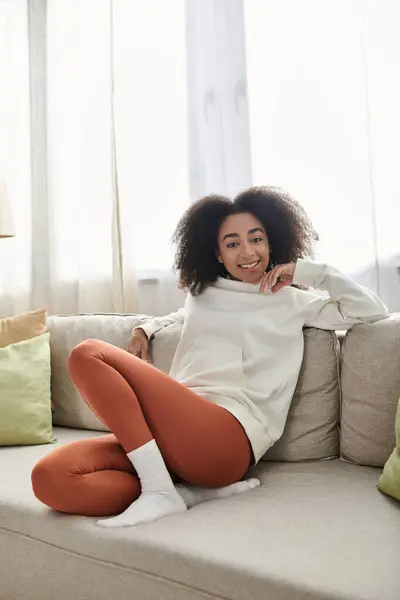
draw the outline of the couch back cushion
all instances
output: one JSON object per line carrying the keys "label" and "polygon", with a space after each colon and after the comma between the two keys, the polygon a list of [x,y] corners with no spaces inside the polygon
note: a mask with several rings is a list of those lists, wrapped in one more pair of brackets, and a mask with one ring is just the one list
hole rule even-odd
{"label": "couch back cushion", "polygon": [[[304,330],[304,357],[299,379],[283,436],[265,456],[266,460],[300,461],[328,458],[338,455],[339,445],[337,428],[340,403],[338,372],[338,342],[336,336],[331,332],[310,328]],[[54,424],[85,429],[108,430],[84,403],[69,376],[67,364],[70,351],[83,340],[92,338],[101,339],[122,348],[128,347],[132,329],[147,319],[143,316],[115,315],[83,315],[68,317],[49,317],[48,328],[51,334],[52,383],[52,397],[55,409],[53,417]],[[157,368],[168,373],[181,335],[181,325],[172,325],[156,334],[150,345],[150,359]]]}
{"label": "couch back cushion", "polygon": [[289,412],[283,435],[265,455],[264,460],[296,462],[300,461],[317,460],[336,457],[339,455],[339,437],[338,428],[340,412],[339,354],[340,350],[339,342],[334,332],[321,330],[313,328],[305,328],[303,332],[304,336],[304,354],[301,370]]}
{"label": "couch back cushion", "polygon": [[397,406],[400,395],[400,312],[382,321],[367,325],[356,325],[347,334],[342,346],[342,409],[340,435],[340,450],[342,458],[359,464],[382,467],[388,459],[396,443],[394,425]]}
{"label": "couch back cushion", "polygon": [[148,319],[141,315],[81,315],[65,317],[52,316],[47,319],[47,327],[50,334],[51,364],[51,391],[54,410],[53,415],[53,425],[107,431],[107,429],[88,407],[73,384],[68,371],[68,357],[73,348],[86,339],[100,339],[122,348],[127,348],[131,337],[132,329]]}

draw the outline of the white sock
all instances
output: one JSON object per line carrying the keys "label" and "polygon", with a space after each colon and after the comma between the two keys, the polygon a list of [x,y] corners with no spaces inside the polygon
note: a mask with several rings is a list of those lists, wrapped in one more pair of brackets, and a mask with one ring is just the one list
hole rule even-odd
{"label": "white sock", "polygon": [[255,478],[250,478],[250,479],[237,482],[227,486],[215,489],[216,488],[206,488],[194,486],[187,484],[177,484],[175,487],[185,502],[187,509],[199,503],[212,500],[225,498],[244,493],[245,492],[260,487],[260,481]]}
{"label": "white sock", "polygon": [[154,439],[139,448],[128,453],[128,457],[131,461],[137,473],[141,483],[142,492],[139,498],[134,502],[121,514],[113,518],[97,521],[98,525],[109,528],[116,527],[132,526],[155,521],[165,516],[187,511],[185,503],[175,488],[162,456]]}

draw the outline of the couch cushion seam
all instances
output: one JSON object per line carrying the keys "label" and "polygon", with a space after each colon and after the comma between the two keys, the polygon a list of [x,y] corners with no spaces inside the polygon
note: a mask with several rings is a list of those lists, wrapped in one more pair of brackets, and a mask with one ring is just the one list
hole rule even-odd
{"label": "couch cushion seam", "polygon": [[70,550],[49,542],[41,540],[33,536],[0,526],[0,532],[3,531],[10,534],[28,539],[62,551],[75,556],[89,560],[104,566],[109,566],[133,573],[137,573],[159,581],[169,583],[188,590],[194,590],[203,594],[203,595],[211,600],[230,600],[227,596],[218,595],[184,583],[145,571],[146,570],[126,566],[102,559],[96,558],[74,550]]}

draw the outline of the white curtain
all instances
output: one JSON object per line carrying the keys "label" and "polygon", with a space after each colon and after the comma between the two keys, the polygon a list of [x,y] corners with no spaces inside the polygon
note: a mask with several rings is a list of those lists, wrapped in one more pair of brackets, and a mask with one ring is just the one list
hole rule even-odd
{"label": "white curtain", "polygon": [[289,190],[298,198],[312,217],[321,237],[317,257],[334,265],[363,284],[378,292],[392,311],[400,311],[400,190],[397,179],[400,130],[400,3],[396,0],[273,0],[244,0],[253,180],[255,184],[271,182]]}
{"label": "white curtain", "polygon": [[30,200],[31,177],[30,160],[30,134],[28,36],[28,24],[27,13],[23,1],[7,2],[0,2],[0,177],[6,181],[14,218],[18,231],[18,236],[14,239],[2,239],[0,246],[0,314],[9,314],[29,307],[31,300],[30,295],[32,280],[31,258],[32,230],[32,208]]}
{"label": "white curtain", "polygon": [[110,311],[158,313],[174,309],[182,298],[170,269],[172,262],[171,236],[177,220],[189,203],[185,15],[183,0],[164,1],[56,0],[0,0],[0,84],[2,88],[0,111],[2,121],[0,177],[6,179],[16,223],[17,238],[3,241],[0,247],[0,315],[47,304],[53,313]]}
{"label": "white curtain", "polygon": [[400,130],[400,85],[399,3],[393,0],[189,0],[0,0],[0,178],[6,179],[18,236],[0,242],[0,316],[47,304],[53,313],[109,311],[161,314],[176,308],[184,299],[170,270],[172,251],[169,241],[177,220],[191,200],[212,192],[232,195],[253,184],[277,184],[292,191],[310,213],[321,236],[317,255],[377,291],[393,310],[400,310],[400,244],[399,240],[400,200],[396,176]]}

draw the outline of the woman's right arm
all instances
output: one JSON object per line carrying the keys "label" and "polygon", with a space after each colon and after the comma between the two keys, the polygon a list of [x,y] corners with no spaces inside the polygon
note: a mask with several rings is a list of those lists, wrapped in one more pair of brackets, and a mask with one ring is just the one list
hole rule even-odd
{"label": "woman's right arm", "polygon": [[178,311],[163,317],[158,317],[151,319],[146,323],[134,328],[132,332],[132,337],[127,351],[143,360],[148,360],[149,340],[153,335],[162,329],[174,324],[183,324],[184,320],[184,309],[182,308],[178,310]]}
{"label": "woman's right arm", "polygon": [[156,317],[150,320],[143,325],[141,325],[133,330],[134,331],[137,329],[142,329],[146,333],[148,340],[156,333],[162,329],[170,325],[175,324],[183,324],[184,320],[184,308],[180,308],[177,312],[169,313],[171,314],[161,317]]}

